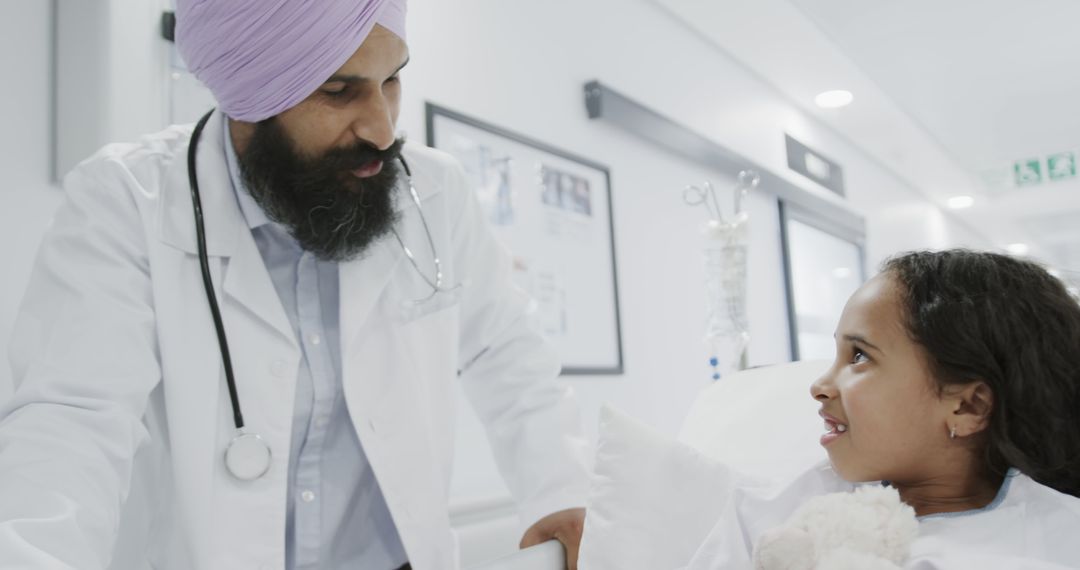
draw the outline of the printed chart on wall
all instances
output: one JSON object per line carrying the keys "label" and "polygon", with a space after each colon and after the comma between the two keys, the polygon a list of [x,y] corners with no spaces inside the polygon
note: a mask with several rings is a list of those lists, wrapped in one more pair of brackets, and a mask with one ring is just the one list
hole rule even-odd
{"label": "printed chart on wall", "polygon": [[496,237],[512,253],[515,281],[536,300],[538,321],[543,332],[558,349],[563,361],[563,374],[622,374],[623,367],[611,208],[610,176],[607,168],[545,144],[429,103],[427,107],[428,144],[452,155],[461,162]]}

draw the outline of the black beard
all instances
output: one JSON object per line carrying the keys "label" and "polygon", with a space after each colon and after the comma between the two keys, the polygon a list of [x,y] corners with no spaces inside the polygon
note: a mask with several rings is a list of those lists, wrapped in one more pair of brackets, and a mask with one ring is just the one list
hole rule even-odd
{"label": "black beard", "polygon": [[[284,226],[304,250],[323,260],[341,262],[359,257],[371,243],[390,232],[397,219],[395,208],[395,190],[400,174],[398,159],[404,140],[400,138],[384,152],[362,141],[346,148],[334,148],[319,156],[308,158],[300,153],[289,136],[275,119],[258,122],[247,148],[239,160],[243,179],[252,197],[270,219]],[[351,172],[376,161],[382,160],[381,172],[366,178],[357,178]]]}

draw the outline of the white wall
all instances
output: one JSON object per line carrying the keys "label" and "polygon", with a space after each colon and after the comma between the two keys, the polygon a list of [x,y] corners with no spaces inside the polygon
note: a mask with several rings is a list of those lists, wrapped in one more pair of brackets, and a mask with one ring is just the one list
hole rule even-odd
{"label": "white wall", "polygon": [[11,390],[11,372],[7,362],[7,347],[18,305],[26,286],[36,247],[60,199],[60,193],[50,182],[50,1],[4,1],[0,6],[0,75],[3,82],[0,90],[0,174],[0,276],[0,355],[0,402],[5,401]]}
{"label": "white wall", "polygon": [[58,172],[65,173],[102,146],[111,142],[130,141],[144,134],[159,130],[166,124],[169,107],[165,92],[169,84],[166,61],[169,55],[169,44],[160,37],[160,19],[167,0],[56,0],[57,6],[57,119],[58,131],[65,134],[59,140],[57,156]]}

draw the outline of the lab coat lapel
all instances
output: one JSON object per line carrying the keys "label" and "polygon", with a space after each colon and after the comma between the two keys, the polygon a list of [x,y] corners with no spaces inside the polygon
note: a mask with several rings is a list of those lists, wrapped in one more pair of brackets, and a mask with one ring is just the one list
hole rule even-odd
{"label": "lab coat lapel", "polygon": [[[224,122],[218,111],[207,123],[198,143],[197,160],[197,173],[206,234],[207,254],[212,257],[230,257],[236,249],[236,242],[241,230],[248,231],[230,182],[224,151],[223,138]],[[177,150],[166,176],[157,216],[160,239],[168,245],[192,255],[198,254],[193,209],[187,165],[188,145]]]}
{"label": "lab coat lapel", "polygon": [[[393,235],[388,235],[372,246],[372,250],[360,259],[344,263],[339,266],[341,342],[343,348],[342,357],[347,357],[361,330],[367,322],[381,295],[391,281],[393,274],[401,269],[397,265],[410,263],[406,258],[401,245]],[[417,165],[411,161],[414,167],[413,180],[403,174],[396,188],[397,196],[394,206],[399,219],[394,227],[406,244],[419,244],[428,239],[419,213],[410,194],[409,186],[412,181],[416,181],[420,199],[422,203],[440,191],[438,184],[416,169]],[[404,153],[408,159],[411,152],[410,144],[406,145]]]}
{"label": "lab coat lapel", "polygon": [[340,308],[339,320],[341,328],[341,342],[344,358],[348,353],[348,349],[352,346],[383,292],[404,255],[393,236],[390,235],[373,244],[371,253],[360,259],[339,264]]}
{"label": "lab coat lapel", "polygon": [[[203,212],[208,256],[227,259],[223,289],[224,295],[244,308],[246,312],[261,320],[295,344],[291,326],[237,201],[227,166],[223,141],[225,120],[217,111],[207,123],[198,143],[197,158],[198,179]],[[189,189],[185,152],[177,157],[167,177],[171,190],[163,195],[159,213],[161,240],[193,256],[198,255],[193,209]],[[212,268],[217,264],[212,258],[210,264]]]}
{"label": "lab coat lapel", "polygon": [[263,321],[295,345],[295,334],[256,244],[245,224],[244,229],[245,236],[238,238],[236,252],[229,260],[223,287],[226,296],[244,308],[250,315]]}

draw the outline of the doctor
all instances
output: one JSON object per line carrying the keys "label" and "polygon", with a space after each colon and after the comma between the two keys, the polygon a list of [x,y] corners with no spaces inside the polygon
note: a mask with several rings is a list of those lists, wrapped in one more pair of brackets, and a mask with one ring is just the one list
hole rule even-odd
{"label": "doctor", "polygon": [[394,138],[401,88],[399,73],[408,61],[404,0],[178,0],[177,43],[190,69],[213,93],[220,107],[195,127],[173,127],[132,144],[110,145],[76,168],[65,180],[67,198],[42,246],[10,347],[17,392],[0,414],[0,567],[209,569],[338,568],[443,570],[457,567],[457,551],[447,512],[457,385],[461,384],[486,427],[501,470],[519,504],[525,546],[553,538],[563,541],[575,566],[586,480],[575,407],[554,380],[560,368],[553,352],[527,324],[525,295],[511,285],[508,256],[495,242],[461,170],[446,155]]}

